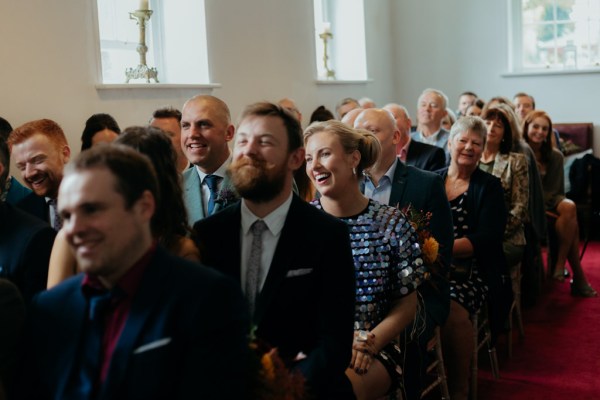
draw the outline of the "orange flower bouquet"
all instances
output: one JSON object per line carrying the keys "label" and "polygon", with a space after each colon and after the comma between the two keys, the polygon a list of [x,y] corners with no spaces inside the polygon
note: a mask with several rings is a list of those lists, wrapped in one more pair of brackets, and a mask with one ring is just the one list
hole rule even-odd
{"label": "orange flower bouquet", "polygon": [[[401,210],[406,217],[416,232],[419,245],[421,249],[421,255],[425,264],[431,273],[439,274],[443,270],[439,254],[439,242],[434,238],[429,229],[430,222],[432,215],[431,211],[424,213],[423,210],[415,210],[410,204]],[[430,274],[426,274],[426,279],[430,278]]]}
{"label": "orange flower bouquet", "polygon": [[251,377],[249,390],[250,398],[264,400],[302,400],[307,399],[307,394],[305,388],[305,379],[300,372],[294,371],[290,371],[279,355],[277,349],[270,346],[261,340],[255,338],[250,341],[249,347],[251,352],[250,369],[250,373]]}

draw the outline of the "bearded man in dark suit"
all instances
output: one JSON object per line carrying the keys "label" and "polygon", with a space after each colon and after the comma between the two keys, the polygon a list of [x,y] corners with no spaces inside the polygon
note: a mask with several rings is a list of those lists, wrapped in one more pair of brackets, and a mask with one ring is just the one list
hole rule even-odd
{"label": "bearded man in dark suit", "polygon": [[344,373],[350,362],[353,338],[355,279],[348,229],[344,223],[310,206],[292,192],[293,172],[302,165],[304,158],[300,125],[291,113],[277,105],[269,103],[257,103],[246,108],[237,129],[233,153],[233,160],[228,172],[235,188],[242,198],[240,202],[196,223],[194,227],[204,262],[217,268],[239,281],[246,294],[257,337],[276,347],[287,366],[302,373],[311,394],[318,399],[338,399],[353,398],[352,388]]}

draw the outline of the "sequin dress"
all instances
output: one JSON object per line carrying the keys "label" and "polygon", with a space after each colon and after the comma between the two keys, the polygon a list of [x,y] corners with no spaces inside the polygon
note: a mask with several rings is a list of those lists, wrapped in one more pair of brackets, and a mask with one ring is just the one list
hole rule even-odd
{"label": "sequin dress", "polygon": [[[356,279],[355,330],[371,330],[387,316],[394,301],[415,291],[424,278],[426,268],[420,256],[421,252],[413,228],[398,209],[370,200],[367,208],[358,215],[341,219],[348,224],[355,269]],[[390,343],[376,356],[384,365],[397,384],[401,384],[400,378],[401,370],[401,361],[400,349],[396,343]],[[319,199],[310,203],[322,210]]]}
{"label": "sequin dress", "polygon": [[[451,271],[450,282],[450,297],[464,307],[471,314],[476,313],[482,306],[487,296],[488,290],[479,273],[476,260],[472,259],[470,274],[456,274]],[[467,220],[468,212],[465,206],[468,192],[464,192],[463,194],[450,201],[450,205],[454,223],[454,239],[458,239],[464,237],[470,232]],[[454,265],[456,260],[452,260]]]}

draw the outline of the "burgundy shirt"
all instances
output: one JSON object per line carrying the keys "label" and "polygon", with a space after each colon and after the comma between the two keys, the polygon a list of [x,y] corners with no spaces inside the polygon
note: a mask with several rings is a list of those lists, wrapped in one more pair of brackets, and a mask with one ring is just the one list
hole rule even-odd
{"label": "burgundy shirt", "polygon": [[[155,241],[150,248],[121,278],[112,290],[117,290],[119,294],[112,299],[109,311],[105,317],[104,326],[104,331],[102,343],[102,355],[99,382],[103,383],[107,376],[113,352],[117,344],[126,322],[134,298],[142,278],[144,271],[149,264],[153,256],[157,246]],[[97,277],[92,275],[86,274],[82,282],[82,290],[85,297],[102,294],[108,291]]]}

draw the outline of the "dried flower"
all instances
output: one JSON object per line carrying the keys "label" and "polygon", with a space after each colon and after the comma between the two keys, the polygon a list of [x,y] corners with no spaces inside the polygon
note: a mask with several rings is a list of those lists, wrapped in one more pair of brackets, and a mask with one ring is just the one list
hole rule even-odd
{"label": "dried flower", "polygon": [[255,337],[255,328],[251,333],[252,338],[249,347],[251,351],[251,359],[249,364],[251,377],[249,398],[263,400],[300,400],[308,398],[305,388],[305,379],[300,372],[289,370],[279,355],[277,349],[272,347]]}
{"label": "dried flower", "polygon": [[410,204],[401,210],[406,217],[415,231],[417,236],[417,239],[421,249],[421,255],[426,266],[434,273],[438,273],[442,270],[439,255],[439,242],[434,238],[429,229],[430,221],[432,216],[432,212],[424,212],[421,210],[415,210]]}
{"label": "dried flower", "polygon": [[423,241],[422,248],[422,255],[426,264],[430,265],[437,261],[438,255],[439,245],[436,239],[432,237],[428,237]]}

